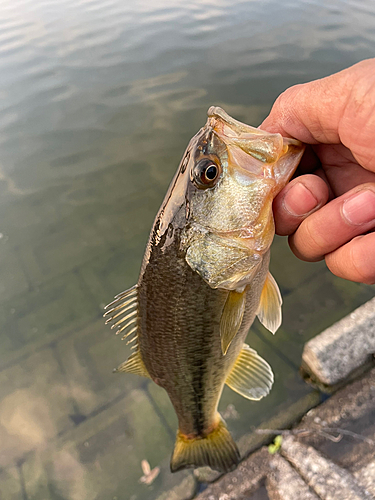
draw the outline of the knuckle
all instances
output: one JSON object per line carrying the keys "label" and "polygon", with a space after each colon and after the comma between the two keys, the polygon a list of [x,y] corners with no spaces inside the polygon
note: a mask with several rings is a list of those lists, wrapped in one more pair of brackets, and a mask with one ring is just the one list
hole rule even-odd
{"label": "knuckle", "polygon": [[290,87],[281,93],[276,100],[274,104],[274,108],[277,108],[282,114],[288,110],[290,109],[290,103],[295,97],[300,90],[302,84],[298,84],[291,87]]}
{"label": "knuckle", "polygon": [[327,249],[329,246],[329,242],[326,241],[325,233],[320,233],[314,222],[312,218],[308,217],[302,224],[303,234],[302,240],[306,250],[305,250],[309,255],[311,260],[319,260],[327,253]]}
{"label": "knuckle", "polygon": [[306,220],[302,222],[296,232],[289,237],[289,244],[294,254],[302,260],[310,262],[318,261],[322,259],[325,253],[324,250],[324,245],[320,244],[317,240],[308,221],[309,217]]}

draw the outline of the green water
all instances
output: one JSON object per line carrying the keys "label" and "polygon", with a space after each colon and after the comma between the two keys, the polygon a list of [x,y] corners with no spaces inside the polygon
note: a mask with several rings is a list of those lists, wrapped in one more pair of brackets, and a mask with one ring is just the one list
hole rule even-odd
{"label": "green water", "polygon": [[[102,308],[114,295],[135,283],[152,221],[189,139],[205,123],[208,106],[218,104],[233,116],[255,126],[266,116],[276,96],[288,86],[332,73],[375,54],[375,5],[372,0],[344,1],[251,1],[215,0],[184,2],[180,0],[133,1],[113,0],[2,0],[0,7],[0,451],[0,496],[6,499],[37,500],[130,500],[157,499],[184,479],[188,489],[194,481],[190,471],[171,475],[168,466],[177,421],[164,391],[141,377],[113,375],[111,370],[126,358],[130,350],[103,325]],[[225,389],[220,407],[236,440],[264,421],[312,391],[297,374],[304,342],[375,294],[372,288],[335,279],[322,264],[304,264],[292,256],[284,239],[276,239],[271,267],[284,296],[284,323],[274,338],[256,324],[248,342],[274,367],[276,383],[270,396],[256,404]],[[140,483],[142,458],[162,469],[151,487]]]}

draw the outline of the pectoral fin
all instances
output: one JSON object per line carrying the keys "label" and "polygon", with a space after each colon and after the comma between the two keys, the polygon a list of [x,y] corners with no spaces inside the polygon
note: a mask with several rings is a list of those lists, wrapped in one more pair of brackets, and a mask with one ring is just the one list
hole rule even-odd
{"label": "pectoral fin", "polygon": [[144,364],[139,351],[132,353],[127,360],[116,368],[113,372],[122,372],[134,374],[146,377],[151,378]]}
{"label": "pectoral fin", "polygon": [[257,315],[260,322],[270,331],[274,334],[281,324],[282,320],[282,311],[281,313],[282,298],[277,284],[272,275],[269,272],[261,294],[260,304]]}
{"label": "pectoral fin", "polygon": [[239,293],[235,291],[230,291],[223,310],[220,323],[220,331],[222,352],[225,356],[230,344],[237,333],[241,325],[245,309],[246,297],[246,292]]}
{"label": "pectoral fin", "polygon": [[243,348],[234,365],[226,381],[226,383],[230,388],[244,397],[251,400],[259,400],[267,395],[270,391],[272,387],[274,379],[272,370],[268,363],[246,344],[244,344]]}

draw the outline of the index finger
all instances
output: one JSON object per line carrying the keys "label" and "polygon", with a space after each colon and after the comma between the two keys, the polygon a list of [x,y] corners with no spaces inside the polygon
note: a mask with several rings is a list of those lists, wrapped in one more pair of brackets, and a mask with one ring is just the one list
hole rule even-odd
{"label": "index finger", "polygon": [[361,62],[345,70],[325,78],[304,84],[297,85],[288,89],[278,97],[269,115],[259,127],[271,132],[278,132],[285,136],[293,137],[309,144],[337,144],[341,143],[351,150],[357,161],[365,168],[375,171],[375,159],[373,141],[375,130],[375,59],[370,59]]}

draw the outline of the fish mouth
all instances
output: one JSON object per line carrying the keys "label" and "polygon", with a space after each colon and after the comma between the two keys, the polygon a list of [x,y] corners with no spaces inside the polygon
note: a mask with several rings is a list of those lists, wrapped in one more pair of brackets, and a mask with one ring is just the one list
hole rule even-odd
{"label": "fish mouth", "polygon": [[235,137],[245,133],[249,133],[259,135],[270,134],[256,128],[241,122],[233,118],[224,111],[221,107],[217,106],[211,106],[207,112],[209,123],[215,130],[220,123],[222,127],[226,125],[229,130],[225,129],[226,135]]}
{"label": "fish mouth", "polygon": [[[221,108],[217,106],[212,106],[208,109],[207,116],[208,114],[207,126],[211,127],[224,142],[230,147],[235,147],[239,148],[249,155],[263,163],[271,165],[275,163],[282,157],[296,148],[301,149],[302,143],[297,140],[283,137],[279,134],[270,133],[243,123],[231,117]],[[251,166],[248,170],[252,171],[255,166]]]}

